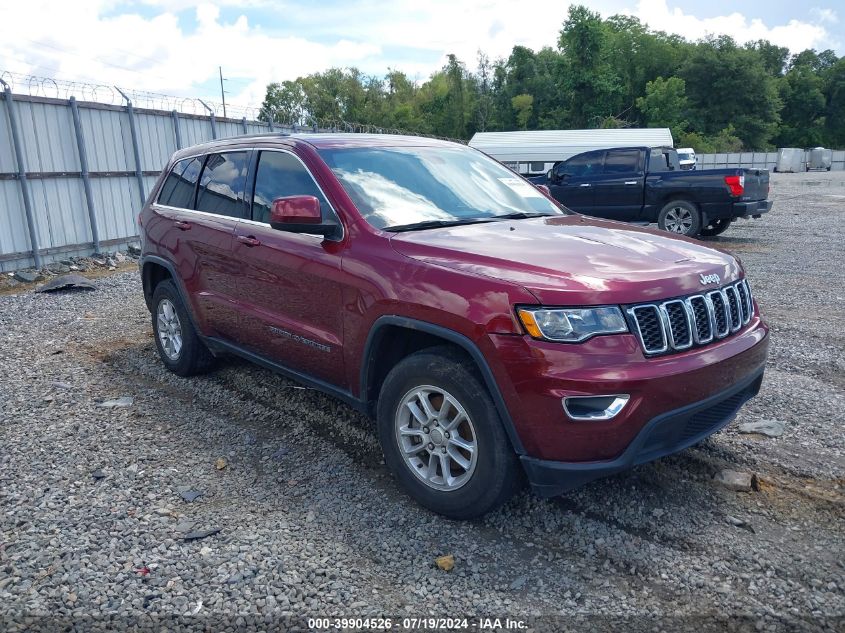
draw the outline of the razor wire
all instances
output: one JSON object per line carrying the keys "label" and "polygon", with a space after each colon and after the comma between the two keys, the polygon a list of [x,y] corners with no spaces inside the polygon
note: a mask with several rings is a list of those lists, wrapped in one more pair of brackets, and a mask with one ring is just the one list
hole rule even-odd
{"label": "razor wire", "polygon": [[[9,85],[12,92],[32,96],[67,100],[71,97],[84,101],[119,106],[125,105],[124,95],[138,108],[168,112],[174,111],[187,115],[208,116],[210,108],[215,117],[222,117],[225,110],[227,120],[245,120],[250,123],[270,127],[271,122],[264,106],[229,104],[224,107],[222,103],[194,97],[172,95],[101,83],[45,77],[0,70],[0,77]],[[280,120],[273,115],[272,126],[299,132],[314,131],[340,133],[396,134],[439,139],[466,144],[466,141],[422,132],[404,130],[388,126],[345,121],[340,119],[317,119],[307,113],[297,120]]]}

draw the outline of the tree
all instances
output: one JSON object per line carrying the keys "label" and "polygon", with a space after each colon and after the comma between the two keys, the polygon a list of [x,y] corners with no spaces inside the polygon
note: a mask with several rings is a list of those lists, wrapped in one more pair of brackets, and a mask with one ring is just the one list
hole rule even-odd
{"label": "tree", "polygon": [[559,48],[564,56],[565,73],[563,86],[568,96],[568,109],[571,125],[583,128],[594,126],[606,117],[617,113],[621,104],[622,91],[618,74],[609,62],[609,30],[599,15],[582,6],[571,6],[559,37]]}
{"label": "tree", "polygon": [[532,118],[533,110],[534,96],[527,94],[522,94],[513,97],[511,101],[519,129],[526,130],[528,126],[528,121]]}
{"label": "tree", "polygon": [[637,98],[636,105],[648,127],[669,127],[674,138],[679,138],[687,129],[688,123],[684,117],[688,107],[684,80],[677,77],[666,78],[658,77],[653,81],[646,83],[646,96]]}
{"label": "tree", "polygon": [[767,74],[758,52],[737,46],[733,39],[727,36],[700,41],[679,73],[686,83],[686,93],[691,105],[690,120],[692,128],[707,135],[715,135],[728,126],[733,125],[745,148],[760,149],[767,147],[777,128],[781,106],[775,79]]}
{"label": "tree", "polygon": [[260,120],[291,124],[301,122],[305,113],[305,95],[301,85],[298,81],[284,81],[280,83],[270,83],[267,87],[264,101],[259,116]]}

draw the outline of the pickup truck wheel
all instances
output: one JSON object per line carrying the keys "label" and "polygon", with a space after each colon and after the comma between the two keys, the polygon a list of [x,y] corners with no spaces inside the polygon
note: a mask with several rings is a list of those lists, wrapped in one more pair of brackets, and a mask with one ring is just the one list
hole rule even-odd
{"label": "pickup truck wheel", "polygon": [[454,519],[467,519],[480,516],[506,502],[518,488],[521,481],[518,461],[510,445],[494,404],[485,386],[448,348],[431,348],[408,356],[391,370],[381,388],[377,409],[379,437],[387,465],[401,485],[418,503],[431,510]]}
{"label": "pickup truck wheel", "polygon": [[213,356],[198,337],[177,289],[171,281],[162,281],[155,287],[152,300],[152,319],[155,342],[161,360],[169,370],[181,376],[187,376],[203,373],[213,365]]}
{"label": "pickup truck wheel", "polygon": [[725,232],[733,222],[733,219],[717,219],[712,221],[711,225],[701,230],[700,235],[704,237],[711,237],[719,235]]}
{"label": "pickup truck wheel", "polygon": [[696,206],[688,201],[682,200],[674,200],[666,204],[659,213],[658,220],[658,225],[660,229],[679,234],[691,237],[698,235],[701,230],[701,215]]}

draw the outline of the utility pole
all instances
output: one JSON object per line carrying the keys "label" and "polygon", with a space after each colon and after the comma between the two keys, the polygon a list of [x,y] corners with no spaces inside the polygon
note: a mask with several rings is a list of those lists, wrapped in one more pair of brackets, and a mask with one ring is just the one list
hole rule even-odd
{"label": "utility pole", "polygon": [[223,109],[224,118],[227,118],[226,109],[225,96],[225,92],[223,84],[222,67],[220,66],[218,67],[219,71],[221,94]]}

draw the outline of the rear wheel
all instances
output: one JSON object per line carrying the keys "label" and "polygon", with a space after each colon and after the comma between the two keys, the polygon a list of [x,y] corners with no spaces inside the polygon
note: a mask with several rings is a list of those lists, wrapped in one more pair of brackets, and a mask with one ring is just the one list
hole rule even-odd
{"label": "rear wheel", "polygon": [[718,220],[713,220],[709,226],[701,230],[700,235],[704,237],[710,237],[719,235],[725,232],[733,222],[733,219],[716,219]]}
{"label": "rear wheel", "polygon": [[196,333],[180,295],[172,281],[161,281],[154,289],[152,301],[152,319],[156,345],[162,361],[169,370],[181,376],[189,376],[207,371],[213,365],[213,357]]}
{"label": "rear wheel", "polygon": [[658,218],[658,225],[660,229],[686,236],[695,237],[701,230],[701,215],[697,207],[692,203],[685,200],[675,200],[667,203],[660,212]]}
{"label": "rear wheel", "polygon": [[432,348],[410,355],[395,366],[387,376],[380,392],[377,411],[379,437],[386,463],[400,484],[418,503],[436,512],[455,519],[467,519],[480,516],[506,502],[518,488],[521,481],[518,460],[511,447],[489,393],[477,376],[465,366],[466,362],[448,348]]}

